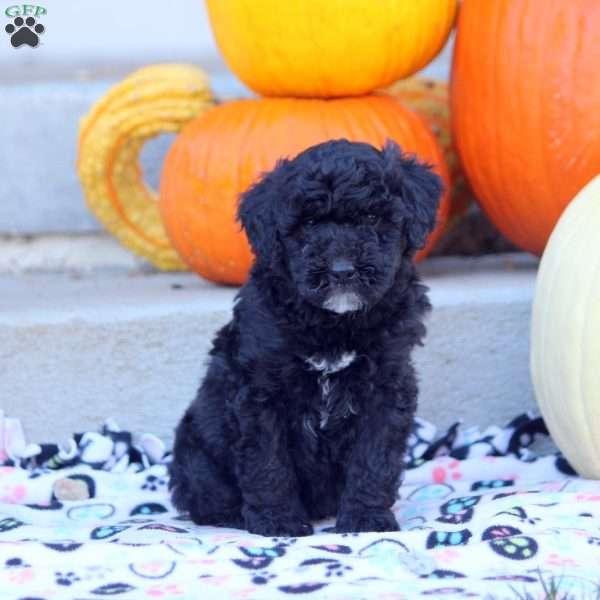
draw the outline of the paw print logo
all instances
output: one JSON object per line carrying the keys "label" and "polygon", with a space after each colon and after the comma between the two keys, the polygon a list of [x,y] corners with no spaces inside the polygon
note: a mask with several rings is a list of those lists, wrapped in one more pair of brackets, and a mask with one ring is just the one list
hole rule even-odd
{"label": "paw print logo", "polygon": [[33,48],[37,47],[40,40],[39,35],[44,33],[45,28],[41,23],[37,23],[35,18],[30,16],[25,19],[21,16],[17,16],[12,23],[7,24],[5,28],[6,33],[11,36],[10,40],[13,47],[17,48],[23,45],[27,45]]}

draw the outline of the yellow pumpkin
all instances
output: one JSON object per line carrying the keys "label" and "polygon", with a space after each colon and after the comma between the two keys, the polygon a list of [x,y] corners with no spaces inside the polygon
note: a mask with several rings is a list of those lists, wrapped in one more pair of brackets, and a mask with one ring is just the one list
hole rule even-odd
{"label": "yellow pumpkin", "polygon": [[531,372],[536,398],[551,435],[567,459],[580,475],[600,479],[600,174],[579,192],[566,209],[552,233],[542,258],[537,279],[532,318],[531,343]]}
{"label": "yellow pumpkin", "polygon": [[446,41],[454,21],[457,0],[334,0],[206,0],[213,31],[218,45],[228,65],[242,81],[257,93],[268,96],[331,97],[362,95],[414,73],[429,63],[438,53]]}

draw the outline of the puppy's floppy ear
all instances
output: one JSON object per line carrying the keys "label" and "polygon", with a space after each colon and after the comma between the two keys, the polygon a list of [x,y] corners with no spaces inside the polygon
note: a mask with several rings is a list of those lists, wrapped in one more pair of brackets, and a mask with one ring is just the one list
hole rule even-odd
{"label": "puppy's floppy ear", "polygon": [[384,163],[384,175],[386,184],[392,196],[397,196],[402,205],[403,216],[406,220],[405,233],[410,249],[416,251],[424,246],[429,234],[434,228],[436,224],[436,216],[440,198],[443,190],[443,186],[441,178],[431,170],[431,166],[418,161],[415,157],[404,155],[398,145],[392,141],[388,141],[382,151]]}
{"label": "puppy's floppy ear", "polygon": [[276,180],[275,174],[280,164],[273,171],[264,175],[245,192],[241,196],[238,211],[238,219],[246,233],[257,260],[268,260],[274,249],[276,242],[277,229],[275,217],[275,204],[278,199]]}

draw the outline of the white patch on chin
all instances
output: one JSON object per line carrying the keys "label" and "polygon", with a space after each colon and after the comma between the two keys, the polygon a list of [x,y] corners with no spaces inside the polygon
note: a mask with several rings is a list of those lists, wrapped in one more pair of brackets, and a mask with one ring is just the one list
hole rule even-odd
{"label": "white patch on chin", "polygon": [[354,292],[335,292],[327,298],[323,305],[324,308],[336,313],[341,314],[358,310],[363,306],[363,302],[359,295]]}

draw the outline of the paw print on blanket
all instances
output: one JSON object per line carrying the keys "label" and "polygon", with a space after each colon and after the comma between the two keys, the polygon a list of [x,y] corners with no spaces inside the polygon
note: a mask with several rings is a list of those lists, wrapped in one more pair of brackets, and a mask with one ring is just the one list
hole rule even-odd
{"label": "paw print on blanket", "polygon": [[463,476],[460,470],[461,462],[460,460],[452,459],[450,460],[444,460],[445,466],[436,466],[432,471],[432,477],[434,482],[441,485],[449,480],[460,480]]}
{"label": "paw print on blanket", "polygon": [[427,549],[430,549],[442,546],[442,547],[464,545],[466,544],[472,536],[472,532],[467,529],[463,529],[463,530],[451,532],[445,531],[434,531],[430,533],[427,539],[426,544]]}
{"label": "paw print on blanket", "polygon": [[592,536],[588,538],[588,544],[593,545],[600,546],[600,537],[596,537]]}
{"label": "paw print on blanket", "polygon": [[308,567],[317,565],[321,565],[325,567],[325,571],[324,573],[325,577],[341,577],[347,572],[352,570],[352,567],[342,564],[338,559],[320,558],[315,558],[311,559],[308,559],[300,563],[300,567]]}
{"label": "paw print on blanket", "polygon": [[8,568],[21,568],[30,567],[30,565],[24,562],[22,558],[14,557],[16,558],[11,558],[6,560],[5,563],[5,567]]}
{"label": "paw print on blanket", "polygon": [[144,484],[143,483],[140,489],[154,492],[163,489],[167,484],[166,479],[160,478],[155,475],[151,474],[146,477]]}
{"label": "paw print on blanket", "polygon": [[469,496],[465,497],[452,498],[442,505],[440,507],[441,516],[436,519],[439,522],[455,524],[468,522],[472,519],[474,512],[473,507],[477,505],[480,500],[480,496]]}
{"label": "paw print on blanket", "polygon": [[502,525],[495,525],[487,528],[482,534],[482,540],[485,541],[501,538],[508,537],[521,534],[521,530],[514,527]]}
{"label": "paw print on blanket", "polygon": [[17,585],[24,585],[34,578],[34,573],[31,565],[27,563],[22,559],[18,557],[10,558],[5,561],[6,579],[10,582]]}
{"label": "paw print on blanket", "polygon": [[233,563],[243,568],[255,570],[265,568],[273,562],[277,558],[285,555],[288,543],[283,542],[271,547],[259,547],[255,546],[241,547],[238,549],[248,558],[244,559],[233,559]]}
{"label": "paw print on blanket", "polygon": [[66,586],[70,586],[74,583],[82,580],[72,571],[67,572],[57,571],[55,574],[55,580],[57,585]]}
{"label": "paw print on blanket", "polygon": [[508,537],[503,537],[491,540],[489,543],[490,548],[496,553],[506,558],[514,560],[524,560],[529,559],[536,555],[538,551],[538,545],[535,539],[527,536],[510,536]]}
{"label": "paw print on blanket", "polygon": [[271,580],[277,577],[276,575],[267,571],[264,571],[260,573],[256,573],[252,578],[252,583],[259,585],[263,585],[267,584]]}

